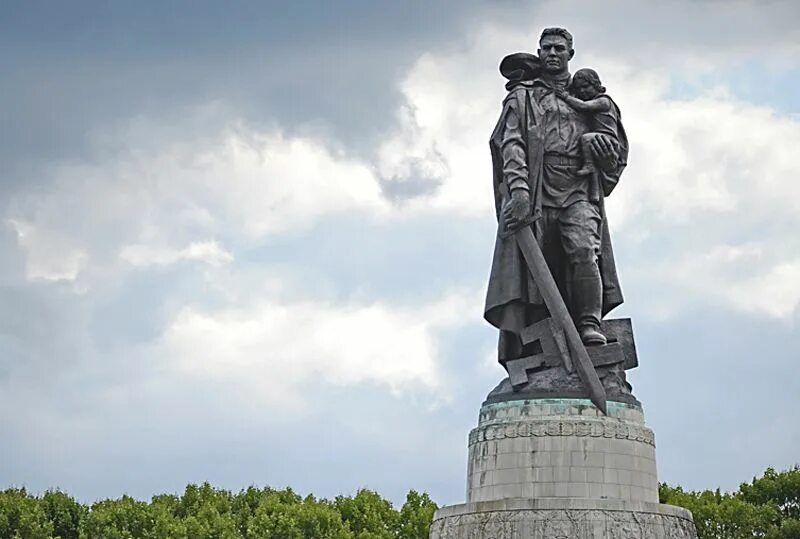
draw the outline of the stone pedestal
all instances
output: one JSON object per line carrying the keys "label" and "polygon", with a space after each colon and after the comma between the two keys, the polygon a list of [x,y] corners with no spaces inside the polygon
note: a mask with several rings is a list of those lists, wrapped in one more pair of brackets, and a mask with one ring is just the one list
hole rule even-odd
{"label": "stone pedestal", "polygon": [[487,539],[680,539],[697,538],[690,511],[662,504],[599,499],[541,498],[537,499],[508,499],[445,507],[436,512],[431,530],[430,538]]}
{"label": "stone pedestal", "polygon": [[466,504],[442,508],[436,513],[430,539],[567,539],[646,538],[695,539],[696,535],[690,512],[682,509],[658,504],[658,486],[656,470],[654,433],[645,426],[641,406],[635,402],[608,401],[608,416],[603,415],[587,398],[541,398],[484,403],[481,409],[478,426],[470,433]]}

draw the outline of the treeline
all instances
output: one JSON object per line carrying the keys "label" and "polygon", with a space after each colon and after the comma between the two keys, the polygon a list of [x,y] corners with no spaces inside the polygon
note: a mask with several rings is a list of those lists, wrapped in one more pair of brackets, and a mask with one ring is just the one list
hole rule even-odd
{"label": "treeline", "polygon": [[373,491],[362,489],[353,496],[339,496],[332,500],[318,499],[312,496],[301,497],[290,489],[281,490],[249,488],[236,494],[204,484],[188,485],[182,495],[157,495],[148,503],[127,496],[114,500],[106,500],[87,506],[61,491],[49,491],[41,496],[34,496],[22,489],[10,489],[0,492],[0,539],[322,539],[427,539],[431,522],[436,506],[427,495],[410,490],[402,507],[397,511],[391,503]]}
{"label": "treeline", "polygon": [[800,539],[800,467],[795,467],[780,473],[769,467],[762,477],[753,479],[752,483],[742,483],[735,493],[723,493],[718,489],[713,491],[691,492],[664,484],[659,485],[660,502],[689,509],[693,515],[699,539]]}
{"label": "treeline", "polygon": [[[62,491],[50,491],[36,497],[22,489],[10,489],[0,492],[0,539],[378,539],[428,539],[429,529],[436,506],[427,495],[410,490],[400,510],[375,492],[364,489],[351,496],[339,496],[332,500],[300,496],[290,489],[278,490],[252,487],[235,494],[226,490],[216,489],[206,483],[187,486],[182,495],[156,495],[148,503],[127,496],[114,500],[105,500],[86,506]],[[692,511],[700,539],[800,539],[800,466],[779,473],[770,467],[761,477],[744,484],[734,493],[715,491],[692,492],[664,484],[660,486],[660,502],[684,507]]]}

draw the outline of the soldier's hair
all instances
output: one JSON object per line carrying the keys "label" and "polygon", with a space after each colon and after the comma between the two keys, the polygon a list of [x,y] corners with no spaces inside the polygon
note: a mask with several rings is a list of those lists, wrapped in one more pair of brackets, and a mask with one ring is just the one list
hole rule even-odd
{"label": "soldier's hair", "polygon": [[598,74],[595,70],[588,68],[580,69],[573,74],[572,83],[573,84],[578,80],[585,80],[594,86],[595,89],[602,93],[606,93],[606,88],[602,84],[600,78]]}
{"label": "soldier's hair", "polygon": [[545,36],[552,35],[559,36],[565,39],[568,47],[571,51],[573,48],[573,37],[569,31],[564,28],[558,27],[550,27],[544,29],[541,34],[539,42],[541,43]]}

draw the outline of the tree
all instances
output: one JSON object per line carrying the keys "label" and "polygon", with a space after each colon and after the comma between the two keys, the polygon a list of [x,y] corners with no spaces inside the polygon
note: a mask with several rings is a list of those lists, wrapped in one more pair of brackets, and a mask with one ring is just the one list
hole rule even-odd
{"label": "tree", "polygon": [[770,505],[780,512],[782,517],[796,520],[800,520],[800,466],[796,466],[784,472],[777,472],[771,467],[767,469],[762,477],[753,479],[752,483],[742,483],[739,490],[741,498],[749,503],[756,504]]}
{"label": "tree", "polygon": [[40,503],[48,520],[53,524],[53,536],[62,539],[79,539],[80,528],[80,524],[88,512],[88,509],[73,498],[60,490],[52,490],[46,492],[42,497]]}
{"label": "tree", "polygon": [[181,519],[188,536],[193,539],[237,539],[241,537],[235,516],[232,511],[232,505],[233,495],[228,491],[214,488],[206,482],[199,486],[191,484],[186,487],[183,495],[173,509],[175,516]]}
{"label": "tree", "polygon": [[405,502],[400,512],[400,523],[397,536],[398,539],[427,539],[429,536],[430,528],[433,518],[434,512],[439,508],[430,498],[426,492],[421,494],[412,489],[407,495]]}
{"label": "tree", "polygon": [[53,527],[40,503],[35,497],[29,496],[25,489],[17,489],[11,488],[0,493],[0,537],[11,539],[48,539],[52,537]]}
{"label": "tree", "polygon": [[665,484],[659,485],[660,502],[684,507],[692,511],[699,539],[731,539],[761,537],[768,539],[800,539],[800,469],[796,466],[789,470],[780,473],[769,467],[762,477],[753,479],[752,483],[743,483],[736,493],[723,493],[719,491],[687,492],[679,487],[671,487]]}
{"label": "tree", "polygon": [[330,502],[318,501],[311,495],[301,501],[289,490],[266,493],[247,525],[247,539],[354,539],[354,535],[343,522],[340,514]]}
{"label": "tree", "polygon": [[332,504],[340,514],[343,521],[354,534],[355,539],[392,539],[396,537],[396,532],[399,522],[399,516],[390,503],[375,492],[367,489],[361,489],[352,497],[337,496]]}
{"label": "tree", "polygon": [[92,505],[88,515],[81,523],[80,539],[146,539],[154,538],[154,522],[149,505],[145,502],[138,501],[128,496],[124,496],[117,500],[105,500]]}

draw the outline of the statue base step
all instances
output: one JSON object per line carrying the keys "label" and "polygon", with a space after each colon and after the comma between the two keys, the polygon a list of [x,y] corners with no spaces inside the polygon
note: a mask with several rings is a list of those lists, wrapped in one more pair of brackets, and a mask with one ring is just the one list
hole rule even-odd
{"label": "statue base step", "polygon": [[681,508],[654,503],[596,499],[564,498],[539,498],[535,499],[505,499],[488,502],[480,502],[444,507],[436,511],[429,539],[697,539],[691,512]]}

